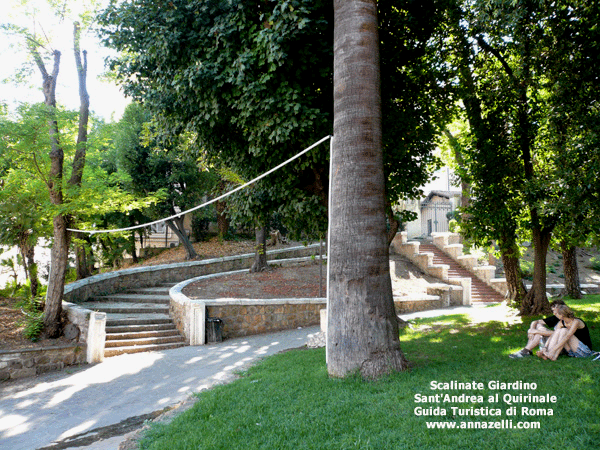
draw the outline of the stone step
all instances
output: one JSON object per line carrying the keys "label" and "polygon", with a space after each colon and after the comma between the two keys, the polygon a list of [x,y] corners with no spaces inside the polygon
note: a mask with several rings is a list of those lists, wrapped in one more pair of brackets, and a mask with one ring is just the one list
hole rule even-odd
{"label": "stone step", "polygon": [[174,324],[170,320],[168,323],[146,324],[139,324],[116,326],[107,326],[106,329],[107,337],[109,334],[129,333],[127,332],[136,333],[152,332],[171,331],[175,331],[177,330]]}
{"label": "stone step", "polygon": [[185,342],[177,342],[179,343],[157,344],[141,345],[133,346],[121,347],[106,349],[104,356],[107,357],[118,356],[116,355],[153,351],[158,351],[177,348],[185,346]]}
{"label": "stone step", "polygon": [[502,302],[503,300],[502,296],[453,259],[443,253],[440,249],[433,245],[429,244],[420,244],[420,251],[423,252],[433,253],[434,256],[432,260],[433,264],[444,264],[449,266],[448,275],[449,278],[471,278],[471,305],[479,305]]}
{"label": "stone step", "polygon": [[168,336],[152,336],[140,338],[135,338],[115,340],[107,340],[105,344],[105,349],[112,349],[112,348],[137,346],[152,345],[164,344],[181,343],[185,344],[184,339],[178,334],[174,335]]}
{"label": "stone step", "polygon": [[107,316],[106,327],[119,327],[133,325],[146,325],[169,324],[173,324],[168,314],[154,314],[132,315],[115,314]]}
{"label": "stone step", "polygon": [[82,304],[85,308],[110,314],[168,314],[169,310],[169,306],[165,304],[143,303],[100,302],[86,302]]}
{"label": "stone step", "polygon": [[168,296],[169,290],[171,286],[158,286],[156,287],[142,287],[130,289],[125,292],[128,294],[152,294]]}
{"label": "stone step", "polygon": [[107,304],[97,304],[88,309],[95,311],[105,312],[107,314],[169,314],[169,306],[161,305],[158,306],[149,304],[135,303],[127,305],[106,303]]}
{"label": "stone step", "polygon": [[122,327],[127,331],[111,332],[107,332],[106,337],[106,341],[118,341],[134,339],[156,338],[165,337],[170,337],[174,336],[181,337],[178,331],[174,326],[168,329],[162,330],[147,330],[143,331],[135,330],[132,331],[130,327]]}
{"label": "stone step", "polygon": [[155,294],[149,295],[130,293],[124,293],[120,294],[114,294],[102,296],[96,296],[81,304],[86,305],[90,303],[145,303],[170,304],[170,296],[167,294],[163,295]]}

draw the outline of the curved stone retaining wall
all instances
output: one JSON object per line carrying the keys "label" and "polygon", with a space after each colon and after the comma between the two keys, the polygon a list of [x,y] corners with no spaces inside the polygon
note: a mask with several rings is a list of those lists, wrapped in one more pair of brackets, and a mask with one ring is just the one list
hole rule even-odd
{"label": "curved stone retaining wall", "polygon": [[[210,278],[244,272],[239,270],[224,273],[212,274],[193,278],[180,283],[170,289],[170,315],[178,329],[190,345],[204,345],[206,341],[205,335],[206,331],[205,327],[207,318],[217,318],[222,320],[223,324],[222,334],[224,338],[228,338],[279,331],[287,329],[316,325],[320,324],[320,310],[326,307],[326,298],[245,299],[235,298],[209,299],[191,299],[182,293],[183,288],[189,284]],[[277,260],[268,262],[282,265],[297,265],[311,261],[312,257]]]}
{"label": "curved stone retaining wall", "polygon": [[[106,314],[83,309],[79,304],[96,295],[106,295],[141,286],[150,287],[165,283],[179,282],[203,275],[219,273],[234,270],[241,270],[246,271],[251,267],[254,257],[253,253],[197,261],[131,268],[97,275],[65,285],[63,300],[63,308],[67,311],[70,321],[80,329],[80,340],[87,345],[86,356],[86,361],[90,363],[102,361],[104,353]],[[283,264],[286,259],[292,257],[304,257],[310,259],[319,254],[319,243],[305,246],[300,246],[267,251],[267,254],[271,264]],[[173,317],[177,323],[177,316]]]}
{"label": "curved stone retaining wall", "polygon": [[[149,287],[156,286],[162,283],[179,282],[196,277],[209,274],[250,268],[253,261],[254,253],[195,261],[191,261],[153,266],[148,266],[125,269],[97,275],[65,285],[63,300],[74,303],[80,303],[96,295],[105,295],[122,291],[142,285]],[[268,251],[267,255],[270,260],[277,260],[298,257],[318,255],[319,249],[319,243],[306,246],[300,246]]]}

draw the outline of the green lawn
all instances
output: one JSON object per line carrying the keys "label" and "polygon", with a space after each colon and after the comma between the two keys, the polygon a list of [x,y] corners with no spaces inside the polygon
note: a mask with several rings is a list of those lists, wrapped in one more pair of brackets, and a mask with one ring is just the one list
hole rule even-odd
{"label": "green lawn", "polygon": [[[402,348],[413,365],[412,370],[375,382],[365,382],[355,377],[343,380],[327,378],[324,349],[289,351],[266,359],[246,372],[236,381],[200,394],[196,405],[167,425],[154,425],[139,444],[142,449],[451,449],[591,449],[600,447],[600,362],[563,357],[556,362],[544,361],[534,357],[521,360],[508,359],[509,354],[522,347],[528,323],[516,325],[494,322],[470,326],[465,316],[455,315],[418,321],[401,335]],[[600,296],[596,295],[577,301],[568,301],[577,314],[589,324],[596,349],[600,349]],[[507,424],[510,419],[515,428],[519,422],[539,422],[540,429],[428,429],[427,422],[453,422],[456,427],[495,422]],[[556,403],[539,403],[526,400],[516,404],[517,415],[507,416],[509,406],[502,401],[505,394],[519,395],[556,396]],[[442,397],[429,403],[415,402],[416,394],[427,396],[438,394],[483,396],[462,402],[444,403]],[[451,381],[484,383],[482,389],[431,390],[431,381],[447,383]],[[501,416],[453,416],[451,406],[462,409],[477,408],[500,409]],[[500,383],[528,382],[537,384],[537,389],[507,390],[492,389],[488,384],[496,381]],[[443,407],[449,413],[446,417],[417,416],[415,407]],[[521,407],[542,409],[554,415],[534,417],[521,415]],[[490,403],[488,397],[499,393],[499,403]]]}

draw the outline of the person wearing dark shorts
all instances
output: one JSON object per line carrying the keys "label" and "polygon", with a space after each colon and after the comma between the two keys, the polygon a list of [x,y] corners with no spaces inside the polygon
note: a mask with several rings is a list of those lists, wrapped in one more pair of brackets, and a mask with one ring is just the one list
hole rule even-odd
{"label": "person wearing dark shorts", "polygon": [[550,360],[556,360],[563,349],[572,357],[583,358],[595,355],[592,349],[592,344],[588,328],[584,321],[575,317],[573,311],[565,305],[561,305],[556,308],[555,314],[559,321],[555,331],[549,339],[545,348],[537,353],[540,358]]}
{"label": "person wearing dark shorts", "polygon": [[[515,359],[527,357],[532,355],[535,348],[539,346],[542,349],[558,324],[560,320],[554,315],[553,315],[546,318],[533,321],[528,331],[528,341],[525,347],[519,351],[509,355],[509,357]],[[550,305],[553,313],[555,313],[555,308],[560,305],[565,305],[564,301],[560,300],[555,300]]]}

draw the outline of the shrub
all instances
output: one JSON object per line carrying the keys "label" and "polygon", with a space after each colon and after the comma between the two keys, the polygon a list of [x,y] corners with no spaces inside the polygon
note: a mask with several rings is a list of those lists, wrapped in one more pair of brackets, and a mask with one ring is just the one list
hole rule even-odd
{"label": "shrub", "polygon": [[520,260],[520,267],[522,278],[529,280],[533,280],[533,275],[534,263],[531,261],[524,260]]}

